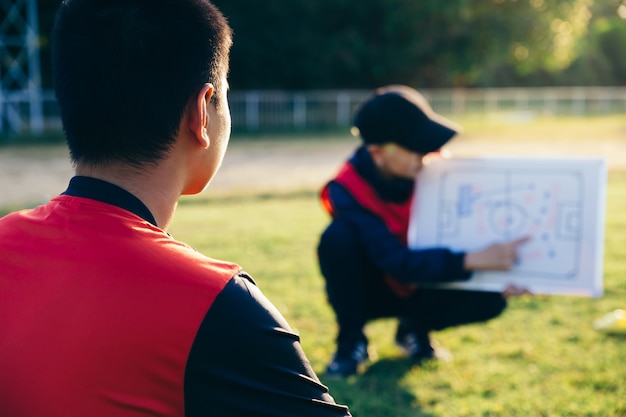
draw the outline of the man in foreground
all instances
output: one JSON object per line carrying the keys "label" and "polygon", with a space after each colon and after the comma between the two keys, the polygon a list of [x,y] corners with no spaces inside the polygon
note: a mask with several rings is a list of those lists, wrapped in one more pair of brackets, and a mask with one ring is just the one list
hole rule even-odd
{"label": "man in foreground", "polygon": [[53,37],[53,66],[55,87],[71,157],[77,171],[65,192],[39,208],[15,212],[0,220],[0,416],[29,416],[348,416],[347,407],[337,405],[314,373],[289,325],[238,265],[205,257],[167,234],[180,195],[202,192],[218,170],[230,136],[230,117],[226,94],[231,31],[223,15],[207,0],[65,0],[59,9]]}
{"label": "man in foreground", "polygon": [[407,247],[407,235],[416,174],[421,170],[425,155],[437,151],[457,133],[457,128],[453,123],[434,113],[424,98],[414,89],[404,86],[388,86],[377,90],[361,105],[356,114],[354,124],[363,143],[322,191],[322,203],[333,219],[321,237],[318,250],[321,271],[325,279],[328,298],[338,322],[337,351],[326,371],[327,375],[345,377],[355,374],[368,357],[368,341],[362,329],[368,321],[382,317],[399,317],[395,341],[407,355],[417,362],[443,355],[444,351],[435,349],[429,337],[431,331],[468,323],[482,322],[497,316],[505,309],[507,296],[526,293],[526,289],[510,286],[502,293],[454,290],[435,288],[438,283],[469,280],[474,270],[508,270],[514,265],[517,248],[527,238],[495,244],[473,253],[455,253],[446,248],[414,250]]}

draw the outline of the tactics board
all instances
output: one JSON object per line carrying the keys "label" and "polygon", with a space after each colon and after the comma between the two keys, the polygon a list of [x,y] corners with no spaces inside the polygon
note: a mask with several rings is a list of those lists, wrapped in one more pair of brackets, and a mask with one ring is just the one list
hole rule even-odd
{"label": "tactics board", "polygon": [[477,272],[469,282],[449,284],[450,287],[494,291],[501,291],[509,282],[525,286],[535,293],[584,295],[596,297],[602,294],[606,168],[604,160],[598,159],[513,158],[484,158],[480,159],[444,159],[432,161],[419,174],[416,183],[416,190],[408,237],[411,248],[446,247],[456,251],[475,251],[492,243],[528,236],[532,239],[520,247],[518,261],[510,272]]}

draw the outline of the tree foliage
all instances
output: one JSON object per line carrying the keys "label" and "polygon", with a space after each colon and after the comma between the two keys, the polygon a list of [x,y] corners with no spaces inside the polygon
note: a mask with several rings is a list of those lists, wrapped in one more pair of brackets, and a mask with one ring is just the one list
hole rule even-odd
{"label": "tree foliage", "polygon": [[[622,65],[611,50],[624,42],[624,21],[616,15],[621,0],[448,0],[444,2],[432,2],[409,0],[298,0],[266,0],[260,3],[247,0],[231,1],[215,0],[231,21],[236,33],[233,61],[232,80],[234,86],[244,88],[361,88],[396,82],[435,87],[449,86],[496,85],[509,82],[522,83],[541,83],[541,79],[552,80],[580,58],[600,46],[602,57],[596,57],[617,72],[615,81],[626,81],[619,69]],[[602,35],[589,33],[594,23],[603,19],[609,22]],[[588,36],[596,36],[596,42],[587,41]]]}
{"label": "tree foliage", "polygon": [[[234,30],[235,41],[232,52],[230,82],[233,89],[289,89],[370,88],[389,83],[403,83],[424,87],[539,85],[597,85],[626,84],[626,0],[457,0],[435,1],[401,0],[213,0],[228,18]],[[42,62],[44,66],[44,85],[49,86],[49,34],[58,0],[39,0],[42,41]]]}

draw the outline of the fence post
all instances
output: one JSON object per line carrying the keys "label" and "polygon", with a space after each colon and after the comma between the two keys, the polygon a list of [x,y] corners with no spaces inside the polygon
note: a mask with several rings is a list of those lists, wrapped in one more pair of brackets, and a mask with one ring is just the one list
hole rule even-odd
{"label": "fence post", "polygon": [[453,113],[456,115],[463,115],[465,112],[465,91],[459,88],[455,88],[452,93],[453,101]]}
{"label": "fence post", "polygon": [[610,91],[606,90],[601,90],[604,91],[600,93],[598,99],[600,106],[600,110],[601,114],[606,114],[610,112],[611,103],[613,95]]}
{"label": "fence post", "polygon": [[351,122],[350,119],[350,95],[342,92],[337,95],[337,123],[338,127],[342,127],[349,126]]}
{"label": "fence post", "polygon": [[306,125],[306,98],[301,94],[295,94],[293,98],[294,103],[293,122],[295,128],[300,129],[304,128]]}
{"label": "fence post", "polygon": [[254,92],[250,92],[245,94],[245,112],[246,128],[249,130],[259,130],[259,97],[258,93]]}
{"label": "fence post", "polygon": [[1,89],[0,92],[0,133],[1,135],[4,131],[4,95]]}
{"label": "fence post", "polygon": [[544,104],[544,114],[556,115],[558,110],[557,106],[557,102],[554,91],[551,89],[549,89],[544,92],[543,96]]}
{"label": "fence post", "polygon": [[572,96],[572,104],[573,114],[578,115],[583,115],[585,110],[585,95],[583,91],[578,88],[574,90]]}
{"label": "fence post", "polygon": [[27,12],[28,18],[28,24],[26,27],[26,39],[28,54],[28,79],[27,84],[30,107],[30,127],[33,132],[40,133],[43,131],[43,115],[41,94],[40,69],[40,60],[38,40],[39,35],[38,26],[37,2],[34,0],[29,0]]}
{"label": "fence post", "polygon": [[485,99],[486,103],[485,107],[487,111],[488,114],[492,114],[497,110],[498,96],[497,90],[491,89],[490,89],[486,91],[486,95]]}
{"label": "fence post", "polygon": [[516,109],[517,112],[529,110],[529,96],[527,91],[525,90],[517,90],[515,95]]}

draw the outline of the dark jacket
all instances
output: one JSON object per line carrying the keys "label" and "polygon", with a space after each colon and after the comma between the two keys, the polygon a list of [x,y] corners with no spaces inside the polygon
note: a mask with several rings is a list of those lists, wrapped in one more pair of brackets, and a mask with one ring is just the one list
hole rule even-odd
{"label": "dark jacket", "polygon": [[[382,275],[389,275],[399,282],[415,285],[466,280],[471,277],[471,273],[463,269],[464,253],[455,253],[445,248],[414,250],[409,249],[406,244],[390,231],[383,219],[364,207],[347,188],[334,179],[325,188],[323,193],[332,207],[334,218],[348,223],[356,229],[373,264],[380,269]],[[413,199],[414,181],[406,179],[387,179],[380,175],[368,152],[364,147],[360,147],[347,163],[352,165],[356,171],[375,191],[381,200],[397,204]]]}

